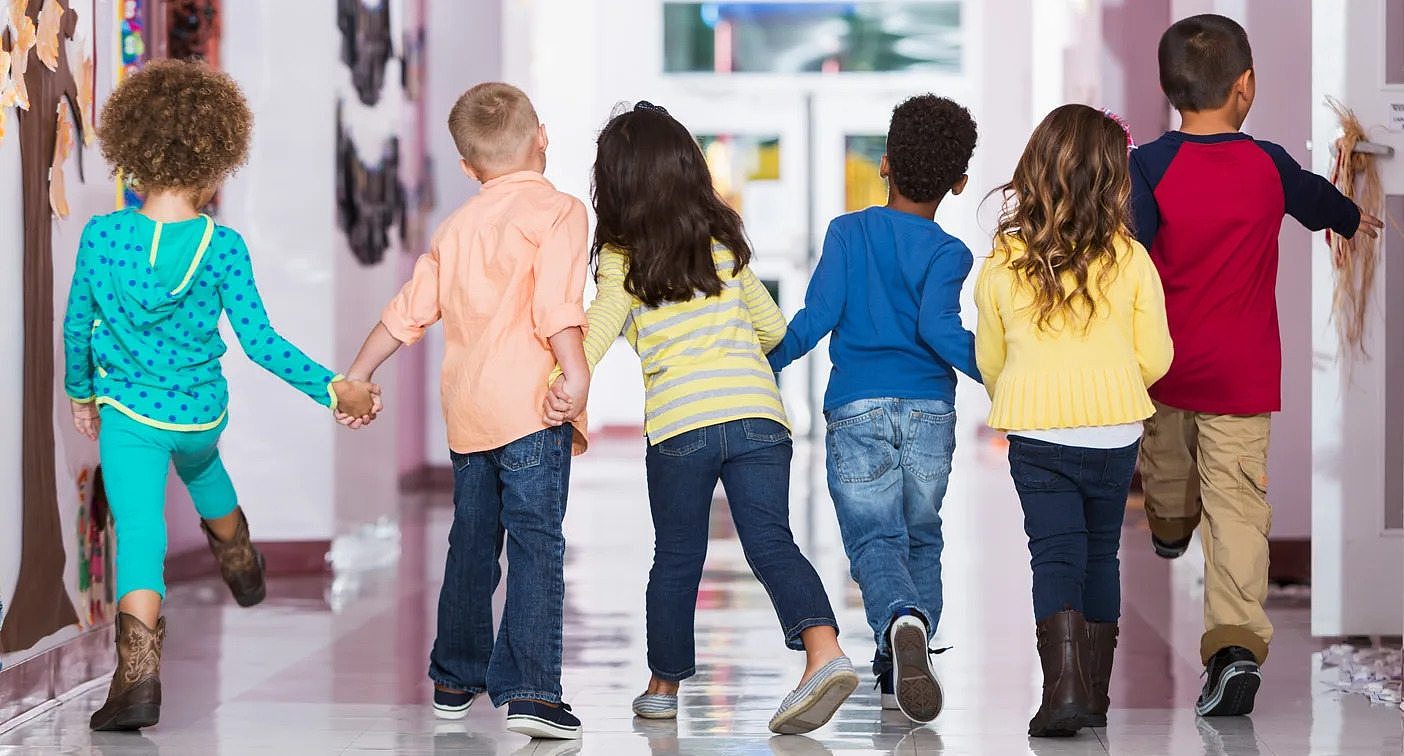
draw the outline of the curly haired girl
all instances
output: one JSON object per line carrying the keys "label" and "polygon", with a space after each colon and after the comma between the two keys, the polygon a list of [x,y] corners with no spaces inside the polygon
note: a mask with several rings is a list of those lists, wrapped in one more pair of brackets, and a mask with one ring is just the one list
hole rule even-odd
{"label": "curly haired girl", "polygon": [[273,328],[254,281],[249,251],[239,234],[198,212],[247,156],[253,117],[239,89],[230,77],[197,63],[166,61],[151,64],[118,86],[103,108],[100,133],[103,156],[143,195],[143,205],[92,218],[82,233],[64,322],[65,384],[77,430],[99,445],[105,487],[115,525],[118,610],[116,637],[118,663],[106,703],[90,719],[94,730],[135,730],[158,723],[161,699],[159,668],[166,623],[161,615],[166,544],[165,481],[171,462],[188,488],[223,577],[240,606],[253,606],[265,597],[263,558],[250,542],[248,525],[216,446],[227,421],[228,392],[218,359],[227,351],[219,330],[220,313],[226,314],[247,356],[346,421],[368,422],[378,408],[377,387],[342,380],[281,337]]}
{"label": "curly haired girl", "polygon": [[993,253],[980,272],[975,291],[978,316],[976,359],[993,403],[988,424],[1009,433],[1009,468],[1023,507],[1033,573],[1033,604],[1044,679],[1042,704],[1028,727],[1031,737],[1070,736],[1085,726],[1104,726],[1120,603],[1118,550],[1122,521],[1144,421],[1154,410],[1146,389],[1169,369],[1172,353],[1161,282],[1146,250],[1130,234],[1129,134],[1115,117],[1085,105],[1066,105],[1053,110],[1035,130],[1008,184]]}

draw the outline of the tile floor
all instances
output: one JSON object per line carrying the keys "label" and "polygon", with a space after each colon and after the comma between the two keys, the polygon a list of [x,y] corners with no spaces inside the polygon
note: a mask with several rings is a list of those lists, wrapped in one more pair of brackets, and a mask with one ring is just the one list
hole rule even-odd
{"label": "tile floor", "polygon": [[[764,590],[749,574],[723,506],[717,507],[697,626],[699,675],[683,686],[683,714],[675,724],[633,720],[628,703],[646,680],[642,628],[644,584],[652,548],[638,441],[602,441],[576,468],[568,521],[565,691],[586,725],[579,744],[528,741],[503,729],[503,712],[480,703],[462,722],[440,723],[428,712],[425,666],[450,514],[444,495],[413,498],[403,504],[401,553],[394,566],[336,578],[275,580],[267,603],[247,611],[233,606],[217,581],[176,586],[169,601],[162,723],[142,734],[90,734],[86,718],[105,696],[102,684],[0,738],[0,754],[533,754],[827,754],[831,753],[1064,754],[1401,754],[1401,712],[1329,691],[1315,654],[1324,644],[1309,637],[1306,605],[1274,606],[1278,635],[1256,713],[1250,718],[1198,721],[1190,708],[1201,683],[1196,653],[1200,624],[1199,575],[1191,556],[1171,564],[1151,555],[1142,521],[1133,505],[1123,548],[1124,615],[1109,727],[1068,740],[1031,740],[1023,734],[1040,685],[1028,598],[1029,577],[1019,511],[997,441],[963,438],[946,504],[946,607],[938,642],[954,648],[936,659],[947,690],[947,709],[931,727],[915,728],[893,712],[879,712],[876,693],[866,682],[829,725],[810,736],[770,737],[765,722],[802,667],[799,655],[785,651]],[[843,628],[842,640],[855,662],[871,655],[871,643],[823,487],[823,452],[801,444],[796,455],[793,513],[796,535],[828,585]]]}

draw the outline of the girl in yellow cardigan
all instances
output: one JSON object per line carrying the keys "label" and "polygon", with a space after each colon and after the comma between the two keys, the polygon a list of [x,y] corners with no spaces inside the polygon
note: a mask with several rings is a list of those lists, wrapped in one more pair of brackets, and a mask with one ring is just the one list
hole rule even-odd
{"label": "girl in yellow cardigan", "polygon": [[1066,105],[1053,110],[1035,130],[1009,183],[1001,188],[1005,199],[992,254],[977,279],[975,295],[979,315],[976,342],[977,363],[993,402],[988,424],[1008,432],[1010,469],[1024,512],[1033,572],[1033,601],[1044,680],[1042,702],[1028,729],[1031,736],[1071,736],[1085,726],[1105,726],[1109,683],[1120,608],[1118,548],[1126,501],[1144,421],[1154,411],[1146,389],[1168,370],[1173,355],[1161,284],[1150,256],[1130,233],[1128,156],[1129,134],[1116,117],[1083,105]]}

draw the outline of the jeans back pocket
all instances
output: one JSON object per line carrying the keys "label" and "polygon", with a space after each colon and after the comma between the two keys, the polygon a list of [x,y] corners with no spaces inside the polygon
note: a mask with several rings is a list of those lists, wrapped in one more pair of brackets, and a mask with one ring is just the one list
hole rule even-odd
{"label": "jeans back pocket", "polygon": [[864,483],[876,480],[893,468],[897,462],[890,423],[886,411],[881,406],[859,415],[830,422],[827,427],[826,442],[831,467],[837,478],[844,483]]}
{"label": "jeans back pocket", "polygon": [[675,435],[653,445],[661,455],[672,457],[684,457],[706,448],[708,427],[703,427]]}
{"label": "jeans back pocket", "polygon": [[942,413],[934,413],[917,410],[911,410],[904,428],[901,451],[903,467],[920,480],[929,481],[948,477],[951,470],[951,462],[955,444],[956,414],[954,410]]}

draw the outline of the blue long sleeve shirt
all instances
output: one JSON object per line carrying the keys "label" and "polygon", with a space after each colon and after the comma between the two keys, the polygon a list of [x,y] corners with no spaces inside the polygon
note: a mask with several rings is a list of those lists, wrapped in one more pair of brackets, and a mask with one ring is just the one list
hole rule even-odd
{"label": "blue long sleeve shirt", "polygon": [[978,381],[973,334],[963,327],[960,316],[960,292],[974,262],[970,249],[931,220],[885,207],[874,207],[835,218],[829,226],[819,260],[806,293],[805,307],[795,315],[782,342],[767,357],[777,372],[812,349],[829,333],[832,368],[824,401],[825,412],[858,399],[889,397],[954,401],[957,369]]}

